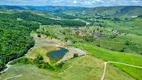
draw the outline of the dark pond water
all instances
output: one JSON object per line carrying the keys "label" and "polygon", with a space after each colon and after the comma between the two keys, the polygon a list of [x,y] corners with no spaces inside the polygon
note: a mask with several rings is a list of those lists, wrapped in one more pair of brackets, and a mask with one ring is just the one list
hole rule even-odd
{"label": "dark pond water", "polygon": [[61,59],[68,51],[67,49],[61,47],[60,50],[52,51],[47,54],[48,57],[52,60],[57,61]]}

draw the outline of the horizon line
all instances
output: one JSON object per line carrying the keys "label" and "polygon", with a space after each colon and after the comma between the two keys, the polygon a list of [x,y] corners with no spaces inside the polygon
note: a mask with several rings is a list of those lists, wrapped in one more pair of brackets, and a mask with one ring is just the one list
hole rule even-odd
{"label": "horizon line", "polygon": [[59,7],[82,7],[87,8],[100,7],[121,7],[125,6],[138,7],[142,7],[141,5],[109,5],[105,6],[107,5],[101,6],[83,6],[69,5],[70,6],[64,5],[19,5],[7,4],[3,4],[5,5],[0,4],[0,6],[42,6],[40,7],[44,6],[48,6]]}

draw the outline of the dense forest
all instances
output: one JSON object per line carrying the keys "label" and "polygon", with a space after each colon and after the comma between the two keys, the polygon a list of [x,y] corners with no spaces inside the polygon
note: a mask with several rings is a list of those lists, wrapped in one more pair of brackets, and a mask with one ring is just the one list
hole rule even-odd
{"label": "dense forest", "polygon": [[10,15],[10,16],[6,14],[0,14],[0,42],[0,70],[2,70],[5,66],[5,64],[11,60],[12,60],[19,57],[23,56],[28,50],[29,49],[33,46],[34,46],[34,41],[32,37],[31,38],[30,34],[32,30],[36,30],[39,26],[39,24],[32,22],[30,22],[22,20],[17,20],[17,18],[15,18],[15,15]]}

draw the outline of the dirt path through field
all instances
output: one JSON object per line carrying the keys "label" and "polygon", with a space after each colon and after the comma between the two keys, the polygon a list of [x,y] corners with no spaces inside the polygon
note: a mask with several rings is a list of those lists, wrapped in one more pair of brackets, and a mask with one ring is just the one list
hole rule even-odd
{"label": "dirt path through field", "polygon": [[13,78],[16,78],[24,76],[21,74],[16,76],[15,76],[4,79],[5,80],[9,80]]}
{"label": "dirt path through field", "polygon": [[106,72],[107,65],[108,63],[117,64],[128,66],[136,68],[142,69],[142,67],[141,66],[137,66],[129,64],[118,62],[110,61],[108,62],[104,62],[104,70],[103,74],[101,78],[101,80],[104,80]]}

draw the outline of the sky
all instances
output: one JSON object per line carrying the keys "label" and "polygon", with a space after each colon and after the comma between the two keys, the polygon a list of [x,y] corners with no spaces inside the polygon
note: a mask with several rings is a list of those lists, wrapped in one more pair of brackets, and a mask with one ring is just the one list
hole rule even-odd
{"label": "sky", "polygon": [[57,6],[77,6],[86,7],[90,7],[105,6],[125,6],[123,5],[127,6],[131,6],[129,5],[134,6],[142,6],[142,0],[0,0],[0,5],[23,5],[21,6],[25,5],[40,6],[50,5]]}

